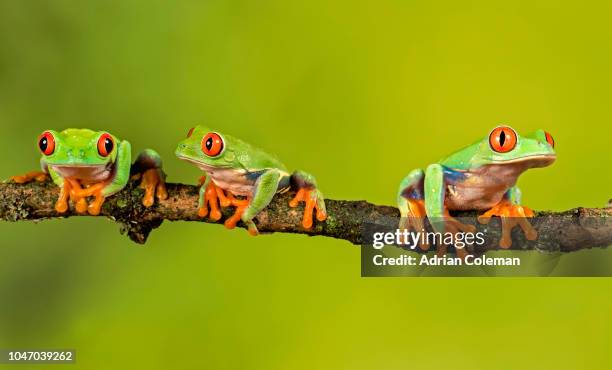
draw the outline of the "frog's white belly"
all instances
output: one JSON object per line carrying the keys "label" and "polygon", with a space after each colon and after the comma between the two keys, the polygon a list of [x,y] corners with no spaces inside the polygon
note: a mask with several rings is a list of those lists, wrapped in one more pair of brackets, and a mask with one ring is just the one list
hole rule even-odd
{"label": "frog's white belly", "polygon": [[56,165],[49,166],[63,178],[73,178],[79,180],[83,183],[96,183],[105,181],[109,179],[113,176],[113,167],[105,165],[91,166]]}
{"label": "frog's white belly", "polygon": [[484,186],[460,186],[449,184],[448,183],[445,202],[446,206],[449,210],[488,210],[501,201],[502,200],[504,193],[510,188],[505,186],[501,187],[497,186],[492,187]]}
{"label": "frog's white belly", "polygon": [[464,172],[465,177],[458,181],[447,181],[447,189],[445,201],[447,207],[451,210],[487,210],[491,208],[501,201],[506,191],[516,184],[519,175],[526,170],[525,165],[486,165],[479,168]]}
{"label": "frog's white belly", "polygon": [[216,186],[222,189],[230,192],[235,195],[247,196],[251,196],[255,187],[255,183],[254,179],[247,176],[248,172],[243,169],[221,168],[217,168],[206,166],[201,166],[201,169],[206,172]]}

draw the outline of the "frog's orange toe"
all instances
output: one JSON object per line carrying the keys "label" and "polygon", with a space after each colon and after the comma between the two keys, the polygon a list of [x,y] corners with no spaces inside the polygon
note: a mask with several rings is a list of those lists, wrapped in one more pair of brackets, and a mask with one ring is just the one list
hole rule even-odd
{"label": "frog's orange toe", "polygon": [[166,187],[165,189],[165,182],[160,169],[156,168],[152,168],[147,170],[143,173],[141,182],[140,187],[145,190],[145,194],[142,202],[145,207],[151,207],[155,202],[155,197],[161,200],[168,198]]}
{"label": "frog's orange toe", "polygon": [[[412,230],[418,233],[425,230],[425,217],[426,219],[425,203],[423,199],[406,198],[409,213],[400,219],[399,228],[401,230]],[[430,246],[426,238],[422,240],[418,239],[417,244],[421,250],[429,250]]]}
{"label": "frog's orange toe", "polygon": [[304,200],[304,193],[307,191],[303,188],[300,188],[296,193],[293,199],[289,202],[289,206],[293,208],[297,207],[299,203],[300,202]]}
{"label": "frog's orange toe", "polygon": [[315,214],[318,221],[323,221],[327,219],[327,214],[325,210],[320,208],[317,203],[317,199],[313,193],[315,189],[300,188],[296,193],[294,197],[289,203],[289,207],[295,208],[301,201],[305,202],[305,207],[302,219],[302,226],[307,229],[311,228],[313,224],[313,210]]}
{"label": "frog's orange toe", "polygon": [[47,180],[49,178],[47,174],[41,171],[33,171],[27,173],[23,175],[13,176],[9,179],[16,183],[21,184],[27,183],[32,181],[43,182]]}
{"label": "frog's orange toe", "polygon": [[537,240],[537,232],[530,223],[526,219],[534,216],[534,212],[529,207],[513,204],[509,201],[505,199],[501,201],[491,209],[478,217],[478,221],[483,224],[489,223],[491,217],[496,216],[500,216],[502,225],[501,236],[499,246],[504,249],[510,248],[512,244],[511,232],[514,227],[520,226],[524,233],[527,240]]}
{"label": "frog's orange toe", "polygon": [[215,189],[218,200],[221,207],[228,207],[233,204],[234,199],[232,195],[228,193],[226,196],[225,192],[220,188],[215,186]]}
{"label": "frog's orange toe", "polygon": [[209,216],[211,220],[216,221],[220,220],[222,218],[222,214],[221,212],[218,208],[214,208],[212,206],[210,212]]}
{"label": "frog's orange toe", "polygon": [[314,207],[316,208],[316,217],[318,221],[325,221],[327,218],[327,212],[319,209],[318,207]]}
{"label": "frog's orange toe", "polygon": [[164,181],[160,183],[159,183],[157,187],[156,193],[156,197],[161,200],[165,200],[168,199],[168,193],[165,185],[165,181]]}
{"label": "frog's orange toe", "polygon": [[249,226],[247,230],[248,230],[248,233],[252,236],[257,236],[259,233],[256,227],[254,226]]}
{"label": "frog's orange toe", "polygon": [[64,181],[63,186],[60,192],[60,196],[57,201],[55,205],[55,210],[59,213],[65,213],[68,209],[68,202],[70,195],[71,184],[67,181]]}
{"label": "frog's orange toe", "polygon": [[104,201],[103,197],[101,201],[95,200],[88,206],[87,210],[90,215],[95,216],[99,215],[101,211],[101,207]]}
{"label": "frog's orange toe", "polygon": [[58,200],[55,205],[55,208],[56,212],[61,213],[65,213],[68,209],[68,202],[65,200]]}
{"label": "frog's orange toe", "polygon": [[75,208],[77,213],[82,214],[86,213],[88,208],[88,206],[87,202],[85,198],[80,198],[76,201]]}
{"label": "frog's orange toe", "polygon": [[211,220],[218,221],[223,216],[219,207],[219,202],[217,194],[216,186],[211,181],[208,185],[206,189],[205,196],[205,203],[207,203],[210,208],[209,215]]}
{"label": "frog's orange toe", "polygon": [[302,226],[307,229],[311,228],[313,224],[313,209],[314,211],[316,201],[312,199],[308,198],[307,199],[305,204],[305,208],[302,220]]}
{"label": "frog's orange toe", "polygon": [[236,208],[235,213],[226,220],[224,224],[226,228],[231,229],[235,228],[237,224],[241,219],[244,212],[248,207],[250,203],[250,201],[246,199],[236,199],[232,198],[232,203]]}
{"label": "frog's orange toe", "polygon": [[204,205],[204,206],[198,209],[198,217],[203,218],[207,216],[208,212],[208,208]]}

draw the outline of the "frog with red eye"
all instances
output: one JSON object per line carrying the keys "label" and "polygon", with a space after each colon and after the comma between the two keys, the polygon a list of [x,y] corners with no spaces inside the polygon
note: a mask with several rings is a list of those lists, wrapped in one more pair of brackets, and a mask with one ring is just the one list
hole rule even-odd
{"label": "frog with red eye", "polygon": [[[419,231],[423,229],[423,217],[428,217],[435,231],[442,233],[475,232],[475,227],[463,224],[449,215],[449,211],[457,211],[470,210],[485,211],[478,219],[480,223],[489,223],[491,216],[500,216],[502,221],[502,234],[499,244],[501,248],[508,248],[512,245],[511,230],[517,225],[521,227],[528,240],[536,240],[537,233],[526,219],[533,216],[533,211],[521,204],[521,193],[516,184],[518,177],[527,169],[550,166],[555,160],[554,140],[550,134],[542,130],[538,130],[526,136],[519,136],[513,128],[506,126],[499,126],[490,132],[488,136],[477,142],[464,148],[434,164],[429,165],[425,171],[418,169],[411,172],[403,179],[399,187],[397,200],[401,215],[400,229],[413,229]],[[468,253],[462,249],[456,248],[458,256],[464,256]],[[439,246],[438,254],[443,255],[446,251],[446,246]],[[425,250],[430,247],[424,243],[421,248]]]}
{"label": "frog with red eye", "polygon": [[[18,183],[25,183],[34,180],[43,182],[50,176],[54,183],[61,188],[60,195],[55,205],[55,210],[59,213],[64,213],[68,210],[70,200],[74,203],[77,212],[98,215],[106,198],[118,192],[125,187],[131,177],[142,179],[140,185],[145,191],[142,203],[147,207],[153,205],[155,198],[166,199],[168,195],[165,186],[165,175],[162,170],[161,157],[154,151],[149,149],[142,151],[132,166],[131,159],[131,144],[127,141],[121,140],[107,132],[98,132],[87,129],[67,129],[60,132],[49,130],[42,133],[38,140],[38,147],[42,154],[41,163],[42,172],[31,172],[21,176],[15,176],[11,179]],[[88,198],[94,198],[88,205]]]}
{"label": "frog with red eye", "polygon": [[219,206],[224,207],[232,206],[236,208],[235,213],[225,221],[225,226],[230,229],[235,227],[238,221],[242,220],[251,235],[258,235],[258,230],[253,220],[270,202],[275,194],[285,192],[293,188],[297,194],[288,204],[295,208],[301,201],[305,202],[305,209],[302,220],[302,226],[308,230],[313,224],[313,213],[318,221],[324,221],[327,215],[323,196],[317,187],[316,179],[311,175],[302,171],[296,171],[290,174],[282,163],[273,156],[234,137],[217,132],[206,127],[198,126],[189,130],[187,138],[180,142],[176,150],[177,157],[193,164],[207,174],[200,179],[199,206],[198,215],[205,218],[208,214],[215,221],[222,217]]}

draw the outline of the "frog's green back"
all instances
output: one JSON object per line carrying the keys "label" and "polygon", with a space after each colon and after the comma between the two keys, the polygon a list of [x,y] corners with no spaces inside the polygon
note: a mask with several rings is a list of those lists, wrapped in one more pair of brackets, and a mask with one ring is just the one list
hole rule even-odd
{"label": "frog's green back", "polygon": [[463,170],[467,170],[474,167],[475,163],[474,164],[474,159],[480,151],[480,146],[482,145],[483,139],[481,139],[465,147],[446,157],[439,161],[439,163],[445,166],[456,169]]}
{"label": "frog's green back", "polygon": [[[205,126],[196,126],[189,131],[187,138],[180,142],[177,148],[176,155],[181,158],[205,165],[223,168],[228,168],[245,169],[249,171],[255,171],[268,168],[275,168],[286,172],[285,166],[274,156],[261,149],[256,147],[237,138],[209,128]],[[208,138],[209,141],[213,137],[217,145],[215,153],[206,153],[203,149],[203,140]]]}
{"label": "frog's green back", "polygon": [[277,168],[286,171],[286,168],[282,162],[273,155],[238,138],[228,135],[222,134],[225,141],[227,152],[233,152],[237,162],[246,169],[251,170],[256,170],[268,168]]}

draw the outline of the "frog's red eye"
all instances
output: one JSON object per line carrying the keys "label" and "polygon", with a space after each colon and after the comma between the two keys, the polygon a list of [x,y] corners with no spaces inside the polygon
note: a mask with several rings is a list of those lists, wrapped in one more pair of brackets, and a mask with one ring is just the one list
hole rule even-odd
{"label": "frog's red eye", "polygon": [[191,137],[193,133],[195,128],[193,127],[191,128],[190,128],[189,132],[188,130],[187,138]]}
{"label": "frog's red eye", "polygon": [[545,132],[545,137],[547,142],[550,144],[553,149],[555,145],[555,144],[554,140],[551,134],[547,132]]}
{"label": "frog's red eye", "polygon": [[213,157],[217,156],[221,154],[224,148],[224,144],[223,140],[219,134],[211,132],[207,134],[203,137],[201,145],[203,153],[208,156]]}
{"label": "frog's red eye", "polygon": [[40,135],[38,140],[38,144],[39,148],[44,155],[48,156],[53,154],[55,149],[55,140],[53,136],[50,132],[47,131]]}
{"label": "frog's red eye", "polygon": [[515,132],[512,128],[505,126],[499,126],[493,130],[489,136],[489,143],[491,148],[495,151],[501,153],[506,153],[514,149],[516,145],[517,141],[517,136]]}
{"label": "frog's red eye", "polygon": [[106,133],[99,138],[97,146],[98,148],[98,153],[103,157],[108,157],[112,152],[114,148],[114,140],[110,134]]}

